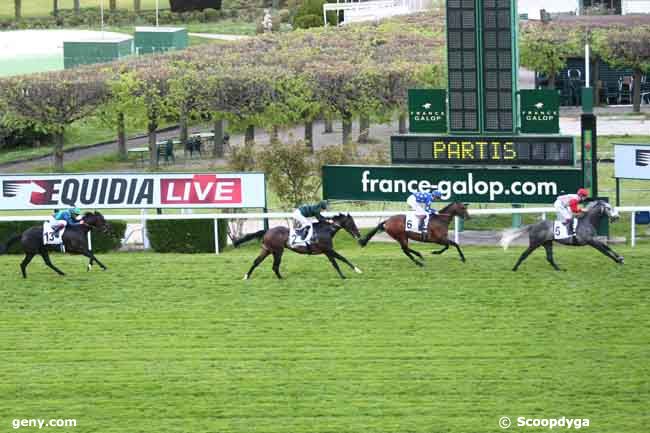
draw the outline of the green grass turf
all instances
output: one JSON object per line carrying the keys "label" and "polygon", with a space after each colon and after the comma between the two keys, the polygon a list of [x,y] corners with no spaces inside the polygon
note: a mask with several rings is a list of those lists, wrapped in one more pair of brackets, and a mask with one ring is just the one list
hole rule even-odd
{"label": "green grass turf", "polygon": [[[33,16],[42,16],[52,14],[53,0],[22,0],[22,14],[24,17]],[[14,1],[10,0],[4,0],[0,2],[0,17],[13,17],[15,12],[14,5]],[[141,10],[155,10],[156,0],[141,0]],[[133,0],[117,0],[117,7],[123,9],[133,9]],[[100,0],[81,0],[81,7],[100,7]],[[73,9],[74,4],[74,0],[59,0],[59,9]],[[166,0],[159,0],[160,9],[169,9],[169,2]],[[109,0],[104,0],[104,5],[107,11],[109,4]]]}
{"label": "green grass turf", "polygon": [[[650,363],[648,264],[649,245],[633,249],[618,247],[628,263],[619,267],[592,249],[556,248],[557,261],[571,272],[553,272],[540,251],[533,254],[517,274],[509,270],[523,247],[514,247],[505,253],[495,248],[464,248],[469,261],[463,265],[452,251],[436,257],[427,254],[425,269],[415,268],[394,244],[372,243],[363,251],[342,234],[338,243],[340,251],[365,271],[360,276],[344,268],[349,280],[340,281],[325,258],[286,254],[282,268],[287,279],[278,282],[272,274],[270,260],[262,264],[249,282],[239,280],[259,250],[256,245],[215,256],[138,253],[103,254],[109,272],[86,272],[84,258],[57,255],[52,259],[69,274],[58,278],[36,258],[27,281],[18,278],[20,256],[0,256],[0,351],[0,424],[8,432],[13,418],[76,418],[78,427],[57,432],[355,432],[498,432],[499,416],[591,418],[588,432],[637,433],[647,430]],[[415,246],[425,254],[431,248]]]}

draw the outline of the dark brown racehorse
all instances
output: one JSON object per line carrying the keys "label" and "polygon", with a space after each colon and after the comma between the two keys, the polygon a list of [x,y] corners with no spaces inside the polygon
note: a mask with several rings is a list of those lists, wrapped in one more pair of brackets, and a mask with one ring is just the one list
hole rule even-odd
{"label": "dark brown racehorse", "polygon": [[[66,252],[82,254],[90,259],[87,268],[90,272],[93,262],[98,263],[103,270],[106,270],[106,266],[98,260],[88,246],[87,235],[90,230],[97,229],[101,230],[106,233],[112,232],[110,226],[106,221],[100,212],[88,212],[82,218],[83,224],[75,225],[66,227],[62,237],[64,247]],[[23,278],[27,277],[26,270],[27,266],[36,255],[41,255],[45,264],[61,276],[66,275],[50,261],[49,251],[54,250],[58,250],[59,246],[47,245],[43,245],[43,224],[32,227],[26,230],[21,234],[13,236],[4,245],[0,245],[0,254],[6,253],[11,245],[17,241],[21,242],[22,248],[25,253],[25,257],[20,266],[22,272]]]}
{"label": "dark brown racehorse", "polygon": [[333,249],[333,239],[337,232],[342,228],[357,240],[361,236],[351,215],[340,214],[333,217],[331,222],[318,222],[313,225],[314,240],[308,247],[302,246],[290,247],[288,243],[290,231],[287,227],[275,227],[267,231],[263,230],[242,237],[233,241],[233,245],[236,247],[250,240],[263,238],[262,249],[260,253],[249,270],[244,276],[244,280],[249,279],[255,268],[265,260],[267,256],[272,254],[274,259],[272,268],[278,278],[282,278],[279,269],[284,249],[287,248],[299,254],[325,254],[342,279],[345,278],[340,269],[336,260],[341,260],[358,273],[362,271]]}
{"label": "dark brown racehorse", "polygon": [[465,262],[465,258],[458,244],[452,240],[448,238],[448,227],[455,215],[469,220],[469,215],[465,204],[454,202],[442,209],[436,214],[430,216],[425,237],[423,238],[422,233],[418,231],[411,231],[406,229],[406,214],[395,215],[382,222],[372,230],[363,238],[359,242],[362,247],[365,247],[372,237],[379,232],[384,231],[399,243],[405,255],[419,266],[423,266],[423,263],[415,258],[414,255],[423,260],[423,256],[419,252],[409,248],[408,239],[416,241],[430,243],[435,243],[445,246],[440,250],[434,250],[431,254],[441,254],[447,250],[450,246],[454,246],[457,250],[462,261]]}

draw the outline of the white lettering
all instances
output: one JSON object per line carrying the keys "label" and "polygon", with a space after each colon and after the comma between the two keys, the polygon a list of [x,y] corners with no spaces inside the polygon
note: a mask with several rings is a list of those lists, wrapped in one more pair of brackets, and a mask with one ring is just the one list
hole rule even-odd
{"label": "white lettering", "polygon": [[[202,190],[201,185],[197,182],[193,182],[195,191],[197,195],[197,197],[200,201],[204,201],[206,198],[208,194],[214,185],[212,182],[208,183],[206,186],[205,190]],[[214,195],[218,194],[216,191]]]}
{"label": "white lettering", "polygon": [[222,182],[217,182],[215,190],[215,201],[225,201],[233,199],[235,183],[231,181],[225,182],[227,181],[220,181]]}
{"label": "white lettering", "polygon": [[175,183],[173,182],[169,182],[167,192],[167,198],[166,196],[167,201],[178,201],[182,200],[182,196],[174,196],[174,189]]}

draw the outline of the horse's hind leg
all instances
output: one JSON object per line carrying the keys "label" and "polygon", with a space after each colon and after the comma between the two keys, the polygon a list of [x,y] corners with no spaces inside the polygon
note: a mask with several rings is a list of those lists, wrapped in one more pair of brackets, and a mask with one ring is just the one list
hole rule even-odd
{"label": "horse's hind leg", "polygon": [[270,253],[269,251],[263,248],[261,252],[258,257],[254,260],[253,264],[249,270],[244,276],[243,280],[248,280],[254,270],[259,264],[263,262]]}
{"label": "horse's hind leg", "polygon": [[556,271],[561,271],[561,269],[555,262],[553,256],[552,241],[548,241],[544,242],[543,246],[545,248],[547,261],[551,264]]}
{"label": "horse's hind leg", "polygon": [[536,249],[540,246],[539,243],[538,245],[530,246],[522,253],[517,262],[512,270],[516,272],[518,268],[523,261]]}
{"label": "horse's hind leg", "polygon": [[30,253],[26,253],[26,255],[20,265],[23,278],[27,278],[26,269],[27,266],[31,261],[35,255],[36,254]]}
{"label": "horse's hind leg", "polygon": [[449,244],[445,244],[445,245],[442,249],[438,250],[431,251],[431,255],[432,254],[438,255],[443,253],[449,249]]}
{"label": "horse's hind leg", "polygon": [[455,242],[451,240],[448,240],[448,245],[454,246],[457,250],[461,259],[462,262],[466,262],[466,259],[459,245]]}
{"label": "horse's hind leg", "polygon": [[346,278],[341,271],[339,266],[333,254],[332,255],[332,251],[327,251],[329,252],[325,252],[326,255],[329,260],[341,278],[344,279]]}
{"label": "horse's hind leg", "polygon": [[59,274],[59,275],[64,276],[65,274],[52,263],[49,257],[49,254],[47,250],[42,250],[40,253],[46,265]]}
{"label": "horse's hind leg", "polygon": [[362,272],[359,268],[350,262],[350,261],[340,254],[333,250],[332,249],[331,253],[333,257],[342,261],[345,263],[352,269],[357,273],[361,274]]}
{"label": "horse's hind leg", "polygon": [[283,278],[279,270],[283,253],[282,249],[281,251],[275,252],[273,254],[273,263],[272,267],[274,272],[279,279]]}
{"label": "horse's hind leg", "polygon": [[86,251],[83,255],[90,259],[89,260],[87,270],[90,271],[92,266],[93,262],[95,262],[101,266],[102,270],[107,270],[106,266],[100,261],[99,261],[91,251]]}
{"label": "horse's hind leg", "polygon": [[411,252],[414,251],[409,248],[407,242],[400,242],[400,245],[405,255],[410,259],[417,265],[421,267],[424,266],[423,263],[414,258]]}

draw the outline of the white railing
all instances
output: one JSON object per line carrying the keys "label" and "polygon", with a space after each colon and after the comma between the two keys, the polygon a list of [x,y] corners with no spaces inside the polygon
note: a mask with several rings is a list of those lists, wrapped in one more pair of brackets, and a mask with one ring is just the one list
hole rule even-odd
{"label": "white railing", "polygon": [[[150,220],[179,220],[210,219],[214,220],[215,254],[219,254],[218,223],[220,219],[232,220],[236,219],[253,220],[267,220],[290,219],[292,214],[288,212],[244,213],[217,213],[195,214],[148,214],[144,211],[140,214],[108,214],[103,216],[108,220],[135,221],[142,223],[144,247],[149,248],[146,232],[146,222]],[[542,219],[546,219],[548,213],[555,214],[556,210],[552,207],[530,207],[528,208],[505,208],[483,209],[470,209],[470,216],[489,215],[540,214]],[[636,231],[635,212],[642,211],[650,211],[650,206],[624,206],[615,208],[620,212],[631,212],[630,244],[633,248],[636,244]],[[389,217],[393,215],[406,213],[404,210],[393,210],[389,211],[364,211],[350,212],[351,216],[358,218],[369,217]],[[0,216],[0,222],[30,221],[47,220],[49,215],[33,216]],[[455,217],[454,226],[454,241],[459,243],[460,239],[459,224],[459,218]],[[325,213],[324,215],[335,215],[335,213],[331,214]]]}

